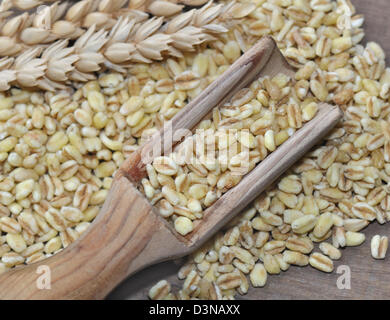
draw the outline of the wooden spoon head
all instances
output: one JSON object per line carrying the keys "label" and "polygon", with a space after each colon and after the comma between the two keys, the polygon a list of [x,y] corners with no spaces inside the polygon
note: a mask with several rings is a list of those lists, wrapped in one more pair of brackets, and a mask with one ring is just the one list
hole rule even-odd
{"label": "wooden spoon head", "polygon": [[[294,79],[295,70],[286,60],[271,37],[264,37],[250,50],[238,60],[219,78],[171,120],[173,126],[168,129],[161,130],[157,135],[131,155],[121,168],[117,176],[126,176],[136,187],[146,175],[145,165],[153,161],[153,156],[144,161],[143,152],[150,152],[157,144],[162,144],[161,153],[154,154],[154,157],[166,154],[166,150],[172,150],[176,142],[172,140],[161,142],[162,136],[172,136],[172,130],[185,128],[192,129],[203,119],[207,116],[213,108],[223,105],[237,92],[259,78],[267,76],[271,78],[282,73]],[[309,131],[308,126],[312,128],[313,124],[306,124],[305,135],[308,131],[315,135],[308,143],[307,148],[300,147],[296,154],[290,156],[291,160],[269,178],[264,180],[263,184],[252,190],[245,196],[246,185],[258,180],[263,181],[259,175],[266,174],[260,167],[272,168],[272,163],[283,151],[275,151],[258,165],[236,186],[223,195],[217,202],[205,210],[203,219],[195,221],[195,230],[184,237],[177,233],[173,226],[160,216],[155,207],[151,206],[151,211],[158,215],[165,225],[176,237],[179,241],[192,248],[198,247],[213,235],[225,224],[243,209],[302,155],[302,150],[307,150],[336,124],[342,115],[338,107],[323,105],[320,110],[317,120],[329,112],[330,117],[326,123],[326,128],[322,127],[321,133]],[[217,90],[221,90],[218,95],[213,95]],[[298,131],[291,139],[295,136],[301,136]]]}
{"label": "wooden spoon head", "polygon": [[[224,104],[236,93],[260,77],[268,76],[272,77],[279,73],[283,73],[293,78],[295,72],[294,68],[290,66],[277,47],[276,43],[272,37],[266,36],[259,41],[248,51],[235,62],[216,80],[207,87],[202,93],[189,103],[183,109],[146,143],[133,153],[123,164],[118,172],[118,176],[125,176],[136,184],[140,182],[142,178],[146,176],[145,166],[158,156],[171,153],[173,147],[182,141],[182,135],[178,134],[181,130],[193,130],[199,122],[203,120],[211,112],[213,108]],[[173,138],[176,134],[180,138]]]}

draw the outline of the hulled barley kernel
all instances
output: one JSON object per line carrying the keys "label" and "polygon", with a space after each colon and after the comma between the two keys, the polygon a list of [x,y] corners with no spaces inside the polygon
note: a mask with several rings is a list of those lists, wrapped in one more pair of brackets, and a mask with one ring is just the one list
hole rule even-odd
{"label": "hulled barley kernel", "polygon": [[321,253],[316,252],[310,255],[309,262],[311,266],[321,271],[329,273],[333,271],[333,261]]}
{"label": "hulled barley kernel", "polygon": [[275,142],[274,131],[272,130],[267,130],[264,136],[265,147],[270,151],[274,151],[276,148]]}
{"label": "hulled barley kernel", "polygon": [[25,260],[25,258],[15,252],[11,252],[3,254],[1,260],[4,265],[9,268],[13,267],[17,265],[22,264]]}
{"label": "hulled barley kernel", "polygon": [[16,200],[20,200],[25,198],[33,191],[34,185],[34,181],[33,179],[29,179],[29,180],[24,181],[16,185],[15,190],[15,196]]}
{"label": "hulled barley kernel", "polygon": [[309,262],[309,257],[299,252],[292,251],[288,250],[287,250],[283,252],[283,261],[286,263],[290,265],[302,266],[306,266]]}
{"label": "hulled barley kernel", "polygon": [[193,231],[193,224],[191,220],[186,217],[178,217],[175,221],[174,223],[176,231],[177,231],[182,235],[184,236]]}
{"label": "hulled barley kernel", "polygon": [[280,267],[278,262],[274,256],[269,254],[265,254],[263,261],[264,267],[269,274],[279,274],[280,272]]}
{"label": "hulled barley kernel", "polygon": [[304,237],[291,236],[287,239],[286,243],[286,247],[291,250],[294,251],[300,252],[304,254],[309,254],[314,248],[314,246],[310,238]]}
{"label": "hulled barley kernel", "polygon": [[286,262],[285,262],[283,258],[283,254],[278,254],[274,255],[274,256],[278,263],[281,270],[283,271],[287,271],[290,265]]}
{"label": "hulled barley kernel", "polygon": [[229,273],[223,274],[217,278],[216,284],[223,290],[227,290],[236,288],[240,286],[241,282],[241,277],[239,273],[235,272],[233,272]]}
{"label": "hulled barley kernel", "polygon": [[359,231],[363,229],[370,223],[368,220],[356,219],[345,219],[344,222],[344,226],[345,230],[349,231],[353,231],[355,232]]}
{"label": "hulled barley kernel", "polygon": [[48,140],[47,144],[47,148],[49,152],[54,152],[58,151],[67,144],[69,140],[65,133],[60,131],[56,133]]}
{"label": "hulled barley kernel", "polygon": [[376,235],[372,237],[371,242],[371,254],[373,258],[378,259],[384,259],[386,255],[388,247],[388,240],[387,236],[384,236]]}
{"label": "hulled barley kernel", "polygon": [[7,244],[8,244],[11,249],[18,253],[20,253],[26,249],[26,243],[24,239],[21,234],[18,234],[8,233],[6,237]]}
{"label": "hulled barley kernel", "polygon": [[154,159],[153,164],[154,169],[158,172],[165,175],[170,175],[168,176],[174,175],[177,173],[178,167],[176,163],[170,158],[166,157],[158,157]]}
{"label": "hulled barley kernel", "polygon": [[303,216],[298,218],[293,221],[291,225],[294,232],[299,234],[303,234],[308,232],[312,230],[316,225],[318,219],[313,215],[305,215]]}
{"label": "hulled barley kernel", "polygon": [[326,242],[322,242],[321,244],[320,242],[319,248],[322,252],[324,254],[333,260],[339,260],[341,257],[341,251],[333,246],[332,244]]}
{"label": "hulled barley kernel", "polygon": [[251,284],[255,287],[264,287],[267,281],[267,272],[263,264],[260,263],[256,263],[254,267],[250,273],[250,278]]}
{"label": "hulled barley kernel", "polygon": [[106,110],[106,103],[104,95],[101,92],[93,90],[94,91],[89,91],[87,97],[89,105],[95,112],[104,111]]}
{"label": "hulled barley kernel", "polygon": [[44,252],[47,253],[52,253],[60,249],[62,246],[61,238],[59,237],[54,237],[47,242],[44,247]]}
{"label": "hulled barley kernel", "polygon": [[162,280],[160,281],[150,289],[148,295],[150,299],[155,300],[161,300],[167,296],[170,292],[171,291],[171,287],[169,283],[165,280]]}
{"label": "hulled barley kernel", "polygon": [[321,214],[317,221],[313,231],[314,236],[318,237],[316,238],[320,238],[322,237],[332,228],[334,221],[333,216],[330,212],[326,212],[326,213]]}
{"label": "hulled barley kernel", "polygon": [[346,242],[346,246],[358,246],[364,242],[365,240],[365,235],[361,233],[351,231],[347,231],[345,236]]}

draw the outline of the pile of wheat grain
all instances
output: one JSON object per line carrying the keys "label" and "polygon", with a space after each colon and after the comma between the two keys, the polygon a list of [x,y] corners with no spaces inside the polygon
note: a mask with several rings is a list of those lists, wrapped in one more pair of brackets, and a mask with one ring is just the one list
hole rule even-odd
{"label": "pile of wheat grain", "polygon": [[[65,89],[70,80],[76,83],[96,79],[96,72],[107,68],[124,74],[133,63],[149,63],[155,60],[162,60],[166,56],[183,57],[182,52],[194,51],[196,46],[214,40],[222,33],[226,33],[240,19],[254,10],[254,5],[231,2],[227,4],[214,4],[210,2],[199,8],[176,14],[166,20],[162,17],[151,16],[144,12],[129,8],[122,8],[124,1],[107,1],[83,0],[68,8],[68,4],[56,2],[50,6],[44,6],[32,14],[26,13],[8,18],[5,11],[2,23],[0,42],[0,91],[8,90],[13,84],[29,88],[38,87],[46,90]],[[158,1],[159,6],[165,6],[170,3]],[[75,39],[74,43],[69,41]]]}
{"label": "pile of wheat grain", "polygon": [[[389,106],[390,70],[385,68],[385,55],[379,45],[370,42],[365,48],[359,44],[364,36],[362,15],[357,15],[349,0],[257,0],[232,2],[210,3],[200,8],[162,18],[150,18],[149,13],[134,9],[102,10],[108,1],[81,1],[91,22],[101,18],[102,24],[92,26],[81,16],[56,4],[41,8],[36,14],[25,14],[12,20],[6,11],[1,12],[0,88],[4,91],[0,100],[0,241],[1,271],[19,264],[38,261],[63,249],[85,231],[103,203],[115,172],[123,160],[143,142],[142,133],[151,134],[172,117],[263,35],[272,35],[289,61],[299,69],[292,90],[313,102],[325,101],[339,104],[345,112],[344,120],[327,138],[323,146],[315,149],[209,243],[191,257],[178,276],[184,281],[182,290],[172,293],[166,280],[159,282],[150,292],[150,298],[179,298],[230,299],[247,292],[250,282],[254,286],[264,286],[268,275],[287,270],[290,264],[309,265],[326,272],[333,271],[333,260],[340,258],[343,247],[362,243],[365,239],[362,229],[374,220],[384,224],[390,217],[390,157]],[[143,103],[138,109],[130,111],[123,106],[140,97]],[[10,86],[39,87],[53,92],[21,90]],[[373,239],[374,256],[383,257],[383,249],[379,254],[379,239]],[[312,253],[313,242],[321,242],[322,253]],[[7,1],[3,8],[7,10],[21,1]],[[266,100],[260,98],[261,108],[267,109]],[[183,87],[183,77],[190,82]],[[66,39],[76,37],[74,44]],[[189,72],[194,76],[190,79],[185,77]]]}
{"label": "pile of wheat grain", "polygon": [[[323,272],[333,272],[334,262],[342,256],[342,248],[359,245],[365,241],[363,230],[370,222],[376,221],[382,224],[390,221],[390,109],[389,100],[390,70],[385,67],[385,54],[378,44],[370,43],[365,47],[358,44],[364,36],[362,15],[357,15],[350,1],[255,1],[258,7],[240,26],[240,34],[246,43],[253,43],[258,35],[272,34],[283,52],[298,69],[295,90],[309,93],[315,100],[339,104],[346,113],[341,124],[328,136],[324,145],[313,150],[279,180],[275,186],[260,196],[254,203],[211,241],[190,257],[177,276],[184,281],[183,286],[178,292],[171,292],[170,284],[163,279],[150,289],[149,296],[153,299],[233,299],[236,294],[246,294],[250,285],[263,288],[269,276],[287,271],[290,265],[304,266],[309,265]],[[387,237],[374,236],[371,243],[373,258],[385,258],[388,242]],[[352,27],[345,29],[345,21],[350,21]],[[320,243],[318,253],[314,248],[314,243]]]}

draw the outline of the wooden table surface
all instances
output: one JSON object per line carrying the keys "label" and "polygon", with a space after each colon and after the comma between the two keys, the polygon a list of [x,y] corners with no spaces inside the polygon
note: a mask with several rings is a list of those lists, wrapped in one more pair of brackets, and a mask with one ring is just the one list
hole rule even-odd
{"label": "wooden table surface", "polygon": [[[335,271],[331,274],[325,274],[308,266],[303,268],[297,267],[291,267],[288,271],[278,275],[269,276],[267,283],[264,288],[250,289],[247,295],[236,297],[240,299],[366,299],[390,299],[390,266],[388,257],[384,260],[375,260],[370,257],[370,240],[373,235],[378,234],[390,236],[390,225],[381,225],[374,223],[364,230],[367,238],[366,242],[358,247],[342,249],[343,257],[335,263]],[[126,280],[109,295],[108,299],[145,299],[149,288],[159,280],[164,279],[170,281],[175,289],[179,289],[182,283],[177,279],[176,274],[181,262],[177,261],[164,263],[151,267]],[[386,51],[388,58],[386,62],[390,63],[390,0],[352,0],[356,7],[358,13],[365,14],[365,30],[366,36],[365,41],[375,41],[381,44]],[[350,269],[351,289],[339,289],[337,283],[345,284],[344,279]]]}

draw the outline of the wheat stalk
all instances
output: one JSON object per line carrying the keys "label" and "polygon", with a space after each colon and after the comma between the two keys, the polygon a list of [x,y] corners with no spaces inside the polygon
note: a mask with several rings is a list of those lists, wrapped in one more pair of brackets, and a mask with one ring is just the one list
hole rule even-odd
{"label": "wheat stalk", "polygon": [[65,88],[66,81],[87,81],[95,78],[95,73],[104,67],[119,72],[126,72],[130,63],[138,62],[149,63],[155,60],[162,60],[164,56],[182,57],[182,52],[193,51],[198,44],[217,39],[215,37],[228,31],[236,18],[241,18],[251,13],[256,7],[252,4],[240,4],[232,2],[226,5],[209,3],[198,9],[193,9],[179,15],[165,23],[163,17],[154,17],[139,23],[136,18],[120,17],[109,32],[103,29],[97,30],[96,25],[92,26],[69,47],[69,40],[58,40],[46,48],[40,46],[36,46],[27,50],[17,57],[3,57],[0,61],[0,91],[8,90],[12,84],[17,84],[23,87],[37,87],[47,90],[54,90],[58,88]]}

